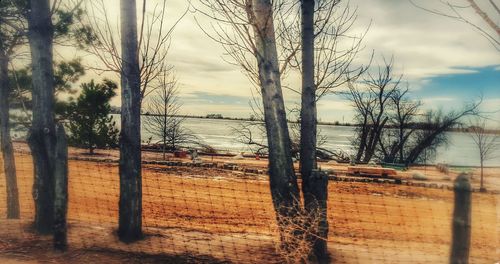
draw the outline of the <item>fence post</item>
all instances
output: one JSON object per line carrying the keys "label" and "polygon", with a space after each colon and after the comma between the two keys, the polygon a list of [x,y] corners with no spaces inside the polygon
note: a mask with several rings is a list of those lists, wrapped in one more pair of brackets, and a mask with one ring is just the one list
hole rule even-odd
{"label": "fence post", "polygon": [[67,220],[68,188],[68,153],[67,140],[64,128],[60,123],[57,127],[56,141],[55,168],[55,189],[54,212],[54,235],[53,239],[54,249],[64,251],[67,249]]}
{"label": "fence post", "polygon": [[464,264],[468,263],[470,245],[471,225],[471,192],[472,190],[469,178],[466,174],[461,174],[456,179],[454,185],[454,207],[452,223],[452,242],[450,258],[450,264]]}

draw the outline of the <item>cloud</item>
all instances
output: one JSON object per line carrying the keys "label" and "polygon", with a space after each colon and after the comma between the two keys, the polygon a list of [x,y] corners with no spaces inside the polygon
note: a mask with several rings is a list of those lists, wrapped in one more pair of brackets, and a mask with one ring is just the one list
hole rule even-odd
{"label": "cloud", "polygon": [[[443,103],[461,102],[467,99],[447,89],[445,95],[439,94],[440,87],[435,83],[438,78],[455,75],[472,75],[482,68],[493,65],[495,71],[500,71],[500,53],[493,48],[490,43],[471,27],[459,22],[429,13],[415,7],[407,0],[398,1],[390,0],[351,0],[350,5],[358,9],[358,19],[352,29],[357,34],[364,32],[371,23],[370,29],[364,40],[364,48],[356,62],[366,64],[370,59],[371,52],[375,52],[375,66],[382,56],[389,58],[394,54],[397,73],[404,73],[416,95],[420,96],[429,106],[436,107]],[[193,13],[188,13],[180,22],[173,33],[168,60],[175,68],[181,91],[180,97],[188,108],[185,112],[197,113],[219,112],[236,116],[248,116],[251,111],[248,102],[252,95],[253,87],[239,67],[225,62],[222,58],[225,52],[221,45],[210,39],[200,28],[195,19],[197,17],[201,26],[208,28],[213,21]],[[326,121],[339,120],[343,117],[352,116],[352,108],[340,99],[325,98],[318,105],[320,118]],[[171,0],[167,4],[169,10],[167,24],[172,25],[187,8],[188,2],[184,0]],[[284,88],[284,93],[289,107],[294,106],[301,96]],[[289,80],[283,80],[283,84],[300,90],[300,77],[291,73]],[[428,0],[414,0],[426,6],[438,7],[440,1]],[[118,0],[111,0],[106,3],[111,7],[118,6]],[[474,22],[482,23],[473,12],[470,17]],[[151,7],[162,1],[154,0],[147,3]],[[479,85],[472,89],[485,89]],[[493,99],[500,97],[493,94]],[[432,84],[432,91],[428,92]]]}
{"label": "cloud", "polygon": [[237,96],[231,95],[217,94],[208,92],[204,92],[198,91],[200,92],[195,92],[188,94],[183,99],[186,103],[190,104],[202,102],[213,104],[232,105],[248,105],[248,103],[251,98],[244,96]]}
{"label": "cloud", "polygon": [[[372,25],[365,41],[366,49],[365,53],[372,50],[387,57],[394,55],[396,64],[401,66],[400,70],[411,80],[415,80],[435,75],[457,73],[464,73],[458,67],[463,66],[478,67],[497,64],[500,58],[500,54],[492,47],[490,43],[471,27],[457,21],[434,15],[417,8],[408,1],[375,0],[366,5],[366,1],[357,0],[351,0],[351,5],[357,5],[359,14],[358,19],[362,25],[372,21]],[[427,6],[437,7],[443,5],[437,1],[416,1]],[[477,19],[474,15],[471,19]]]}
{"label": "cloud", "polygon": [[422,103],[427,104],[443,103],[448,102],[455,101],[458,99],[454,97],[428,97],[430,98],[426,98],[422,99]]}

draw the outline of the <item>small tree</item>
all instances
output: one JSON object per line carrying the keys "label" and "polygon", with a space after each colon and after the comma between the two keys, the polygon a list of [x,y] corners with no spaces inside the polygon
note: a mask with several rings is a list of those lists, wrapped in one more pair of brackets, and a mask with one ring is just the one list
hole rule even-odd
{"label": "small tree", "polygon": [[99,148],[116,146],[118,141],[118,130],[115,126],[112,116],[109,116],[111,109],[109,101],[116,95],[115,89],[117,88],[117,84],[109,80],[104,80],[103,84],[97,84],[93,81],[81,85],[82,92],[76,100],[69,103],[66,107],[64,115],[69,120],[70,144],[88,149],[90,154],[94,154],[94,149]]}
{"label": "small tree", "polygon": [[178,95],[179,91],[174,78],[169,78],[168,72],[165,72],[161,78],[160,85],[155,91],[155,95],[148,100],[147,108],[148,118],[144,120],[145,125],[145,129],[155,137],[159,139],[158,143],[161,143],[163,156],[165,160],[167,150],[173,150],[177,149],[179,144],[188,143],[194,139],[194,137],[188,130],[183,127],[183,123],[186,118],[179,115],[181,104],[178,99]]}
{"label": "small tree", "polygon": [[486,121],[482,118],[476,117],[472,123],[469,129],[471,133],[470,134],[474,142],[477,147],[479,153],[481,173],[480,171],[480,190],[485,192],[484,183],[484,173],[483,175],[484,167],[484,162],[492,159],[499,156],[495,156],[495,151],[499,146],[500,142],[499,140],[500,136],[495,132],[491,131],[487,131],[486,126]]}

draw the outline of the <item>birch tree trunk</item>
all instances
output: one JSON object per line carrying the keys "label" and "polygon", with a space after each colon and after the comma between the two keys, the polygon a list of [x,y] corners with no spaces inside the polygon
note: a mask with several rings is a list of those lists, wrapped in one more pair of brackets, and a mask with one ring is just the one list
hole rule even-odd
{"label": "birch tree trunk", "polygon": [[0,51],[0,138],[0,143],[1,151],[3,156],[4,170],[6,181],[7,205],[7,219],[18,219],[20,215],[19,197],[16,171],[15,160],[12,142],[10,134],[9,111],[9,102],[10,86],[8,76],[8,58],[4,51]]}
{"label": "birch tree trunk", "polygon": [[328,180],[327,176],[317,172],[313,176],[313,170],[317,169],[316,155],[317,133],[317,117],[315,80],[314,43],[315,34],[314,29],[314,16],[315,0],[301,0],[302,54],[302,87],[301,110],[300,163],[300,169],[302,177],[302,189],[304,200],[304,209],[311,218],[312,222],[316,222],[317,226],[312,229],[314,233],[309,235],[309,239],[313,246],[313,253],[319,263],[328,263],[327,238],[328,231],[327,210],[327,186]]}
{"label": "birch tree trunk", "polygon": [[33,194],[35,202],[35,229],[42,234],[51,234],[53,228],[54,194],[55,134],[54,109],[54,87],[53,64],[53,41],[54,31],[51,16],[50,5],[49,0],[30,0],[28,4],[30,10],[28,20],[28,35],[31,53],[32,64],[33,106],[33,117],[32,126],[29,133],[28,140],[32,153],[34,165],[34,178]]}
{"label": "birch tree trunk", "polygon": [[138,57],[137,21],[136,4],[136,0],[120,0],[121,16],[121,33],[122,61],[121,84],[121,99],[122,103],[121,110],[120,159],[119,163],[120,185],[119,216],[119,225],[118,234],[121,241],[128,242],[136,241],[142,237],[142,193],[141,160],[140,117],[141,100],[140,87],[140,75]]}
{"label": "birch tree trunk", "polygon": [[283,220],[289,221],[295,217],[300,207],[300,200],[297,179],[294,171],[290,145],[291,145],[280,79],[280,75],[273,20],[273,14],[271,0],[252,0],[251,6],[250,19],[254,28],[256,51],[256,55],[263,102],[265,123],[269,149],[269,164],[270,184],[274,208],[277,214],[278,224],[283,224]]}

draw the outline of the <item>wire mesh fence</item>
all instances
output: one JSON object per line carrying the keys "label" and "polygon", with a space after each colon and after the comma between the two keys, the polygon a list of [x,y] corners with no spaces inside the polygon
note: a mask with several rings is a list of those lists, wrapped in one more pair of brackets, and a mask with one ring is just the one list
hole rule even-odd
{"label": "wire mesh fence", "polygon": [[[225,161],[205,157],[202,163],[193,164],[187,160],[172,159],[163,162],[161,156],[144,151],[143,180],[143,224],[144,238],[138,242],[126,244],[117,239],[119,184],[117,150],[101,151],[91,157],[83,154],[83,150],[70,149],[69,182],[68,241],[70,249],[97,252],[118,252],[127,256],[189,256],[190,260],[183,259],[178,262],[224,263],[282,263],[283,259],[278,246],[279,240],[272,203],[268,179],[264,168],[242,163],[236,166]],[[414,184],[409,181],[398,184],[388,181],[351,178],[339,173],[329,181],[328,217],[330,224],[328,246],[334,263],[447,263],[450,251],[453,198],[452,184]],[[0,226],[0,257],[21,258],[18,254],[30,255],[30,246],[37,237],[30,227],[34,214],[32,189],[33,181],[33,166],[29,149],[25,143],[15,143],[15,152],[21,211],[21,220],[6,220],[6,190],[4,173],[0,171]],[[499,233],[498,194],[474,192],[472,196],[472,223],[470,259],[472,263],[493,263],[500,260],[498,249]]]}

